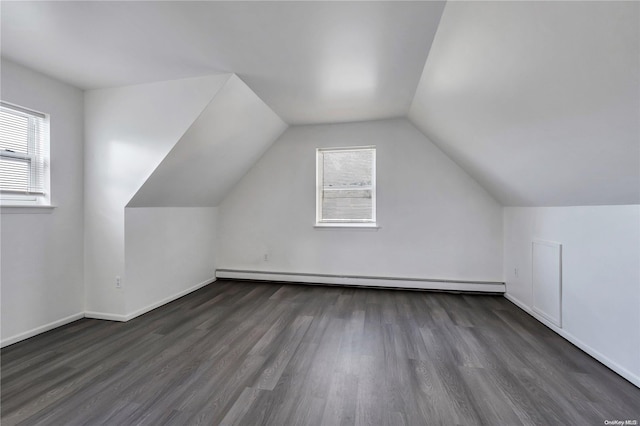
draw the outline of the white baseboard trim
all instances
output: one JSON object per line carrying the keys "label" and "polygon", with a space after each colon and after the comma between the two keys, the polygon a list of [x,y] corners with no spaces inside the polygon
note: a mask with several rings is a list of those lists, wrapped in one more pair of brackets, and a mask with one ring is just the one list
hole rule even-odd
{"label": "white baseboard trim", "polygon": [[543,317],[539,315],[523,302],[509,294],[505,293],[504,297],[520,308],[565,339],[609,368],[636,386],[640,388],[640,376],[636,375],[601,353],[594,349],[565,330],[558,327]]}
{"label": "white baseboard trim", "polygon": [[216,281],[216,277],[212,277],[208,279],[191,287],[159,301],[137,310],[125,316],[126,319],[123,321],[128,321],[166,304],[197,290],[203,287]]}
{"label": "white baseboard trim", "polygon": [[125,322],[177,299],[216,281],[214,277],[195,285],[177,293],[158,302],[151,304],[132,313],[126,315],[91,311],[84,311],[50,323],[0,341],[0,348],[5,347],[53,329],[67,324],[83,318],[87,318],[112,321]]}
{"label": "white baseboard trim", "polygon": [[124,322],[127,321],[127,316],[122,314],[117,314],[101,312],[91,311],[85,311],[85,318],[104,320]]}
{"label": "white baseboard trim", "polygon": [[85,312],[80,312],[33,329],[8,338],[4,339],[0,342],[0,347],[5,347],[45,332],[49,331],[53,329],[81,319],[85,316]]}
{"label": "white baseboard trim", "polygon": [[157,308],[186,295],[203,287],[216,281],[216,277],[212,277],[187,289],[181,291],[175,294],[153,303],[128,314],[116,314],[97,312],[91,312],[89,311],[85,312],[85,316],[89,318],[125,322],[142,315]]}
{"label": "white baseboard trim", "polygon": [[258,271],[226,269],[219,269],[215,272],[217,278],[239,279],[269,281],[301,283],[310,284],[324,284],[350,286],[373,287],[431,290],[505,293],[505,284],[501,282],[440,280],[432,279],[385,277],[364,276],[317,274]]}

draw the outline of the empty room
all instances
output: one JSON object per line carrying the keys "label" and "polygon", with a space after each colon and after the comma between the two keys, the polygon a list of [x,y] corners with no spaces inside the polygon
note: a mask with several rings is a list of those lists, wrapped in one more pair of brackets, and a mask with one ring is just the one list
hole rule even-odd
{"label": "empty room", "polygon": [[1,425],[491,425],[638,425],[640,421],[640,1],[595,1],[4,1],[0,5],[0,421]]}

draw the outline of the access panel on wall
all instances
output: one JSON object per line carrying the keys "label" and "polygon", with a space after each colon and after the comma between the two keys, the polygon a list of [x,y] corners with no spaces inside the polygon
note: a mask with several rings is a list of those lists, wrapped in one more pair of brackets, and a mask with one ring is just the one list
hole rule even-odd
{"label": "access panel on wall", "polygon": [[562,327],[562,245],[557,242],[534,240],[532,244],[532,273],[533,295],[533,310],[542,317],[559,327]]}

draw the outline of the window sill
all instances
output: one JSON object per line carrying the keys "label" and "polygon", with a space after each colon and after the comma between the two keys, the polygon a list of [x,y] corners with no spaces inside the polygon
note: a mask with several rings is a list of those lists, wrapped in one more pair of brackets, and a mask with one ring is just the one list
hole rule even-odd
{"label": "window sill", "polygon": [[3,214],[51,214],[55,208],[55,206],[49,205],[0,205],[0,213]]}
{"label": "window sill", "polygon": [[356,229],[377,231],[381,227],[375,223],[316,223],[313,228],[320,229],[352,229],[350,230]]}

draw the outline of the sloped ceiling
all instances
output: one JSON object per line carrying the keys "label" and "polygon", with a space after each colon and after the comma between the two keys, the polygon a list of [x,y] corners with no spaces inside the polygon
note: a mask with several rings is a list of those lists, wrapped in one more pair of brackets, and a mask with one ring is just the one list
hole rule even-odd
{"label": "sloped ceiling", "polygon": [[123,87],[86,91],[84,99],[84,137],[85,170],[84,177],[89,209],[99,206],[95,214],[101,215],[107,207],[118,209],[126,205],[215,96],[231,76],[226,74],[175,80]]}
{"label": "sloped ceiling", "polygon": [[19,1],[2,3],[1,28],[2,55],[13,61],[84,89],[111,87],[222,73],[235,73],[286,122],[294,124],[354,121],[404,116],[408,111],[444,6],[444,1],[414,2],[310,2],[115,1],[81,2]]}
{"label": "sloped ceiling", "polygon": [[503,204],[531,206],[626,204],[640,203],[640,2],[448,2],[409,113],[411,121],[499,199]]}
{"label": "sloped ceiling", "polygon": [[164,207],[217,206],[228,192],[251,167],[266,150],[286,129],[287,125],[236,75],[232,75],[216,95],[129,202],[127,207]]}
{"label": "sloped ceiling", "polygon": [[[2,2],[1,29],[2,56],[85,89],[234,71],[255,93],[244,98],[252,106],[260,104],[289,124],[303,124],[368,120],[408,115],[412,122],[504,205],[531,206],[622,204],[640,204],[640,2],[498,2],[468,1],[432,2],[39,2]],[[196,201],[215,206],[224,191],[198,193],[184,184],[193,184],[197,177],[179,169],[178,159],[192,165],[202,159],[192,149],[207,138],[197,132],[211,131],[211,139],[224,139],[225,126],[232,122],[247,133],[252,123],[241,123],[242,111],[234,118],[220,104],[223,97],[217,97],[210,107],[224,116],[219,129],[199,123],[191,132],[199,136],[181,142],[131,201],[131,205],[190,205]],[[267,118],[253,130],[264,129],[264,138],[247,148],[247,161],[255,158],[282,123]],[[227,174],[201,176],[200,184],[215,176],[221,189],[228,187]],[[166,201],[159,201],[165,187],[181,188]],[[239,172],[250,162],[238,161]]]}

